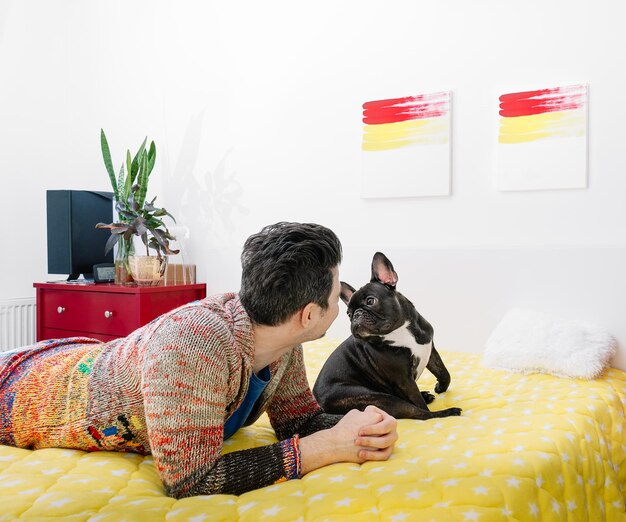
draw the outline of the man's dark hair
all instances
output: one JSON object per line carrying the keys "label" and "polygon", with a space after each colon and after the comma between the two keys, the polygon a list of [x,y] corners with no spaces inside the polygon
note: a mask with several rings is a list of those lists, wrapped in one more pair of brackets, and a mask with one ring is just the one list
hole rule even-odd
{"label": "man's dark hair", "polygon": [[241,257],[242,271],[240,298],[246,311],[253,322],[260,325],[275,326],[282,323],[307,304],[313,302],[326,309],[333,285],[332,269],[340,264],[342,257],[342,245],[333,231],[318,224],[280,222],[264,227],[260,232],[249,237],[244,245]]}

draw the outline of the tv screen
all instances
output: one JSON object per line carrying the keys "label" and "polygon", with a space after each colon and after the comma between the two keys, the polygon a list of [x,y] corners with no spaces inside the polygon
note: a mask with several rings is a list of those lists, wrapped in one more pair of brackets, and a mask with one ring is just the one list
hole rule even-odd
{"label": "tv screen", "polygon": [[48,274],[68,274],[68,280],[77,279],[82,273],[86,279],[92,278],[93,264],[113,263],[113,253],[104,254],[104,248],[110,234],[109,229],[96,229],[95,225],[100,222],[109,223],[113,221],[113,194],[109,192],[102,192],[75,190],[47,190],[46,194],[47,206],[47,240]]}

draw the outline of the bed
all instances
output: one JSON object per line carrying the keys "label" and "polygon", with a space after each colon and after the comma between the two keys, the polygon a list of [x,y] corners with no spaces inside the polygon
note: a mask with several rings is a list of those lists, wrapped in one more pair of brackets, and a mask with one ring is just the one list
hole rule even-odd
{"label": "bed", "polygon": [[[240,496],[218,495],[175,500],[166,496],[150,457],[104,452],[89,453],[64,449],[23,450],[0,445],[0,520],[131,521],[352,521],[540,521],[625,520],[626,458],[625,434],[626,373],[612,368],[599,379],[591,381],[574,380],[539,374],[524,375],[483,367],[480,355],[445,351],[441,354],[452,375],[451,388],[432,403],[435,410],[457,405],[463,408],[463,416],[425,421],[400,420],[398,446],[389,461],[362,464],[336,464],[308,474],[305,478],[257,490]],[[241,430],[225,445],[225,452],[271,443],[276,440],[265,415],[255,425]],[[310,383],[337,342],[322,339],[304,346]],[[432,390],[435,379],[426,371],[419,381],[421,388]]]}

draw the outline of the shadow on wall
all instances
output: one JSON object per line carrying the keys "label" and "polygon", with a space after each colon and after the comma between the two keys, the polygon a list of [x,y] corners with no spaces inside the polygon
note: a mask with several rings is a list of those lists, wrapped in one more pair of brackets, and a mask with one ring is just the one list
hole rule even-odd
{"label": "shadow on wall", "polygon": [[[204,113],[204,109],[199,115],[191,119],[185,131],[179,155],[173,163],[173,169],[169,157],[164,157],[163,172],[165,181],[163,189],[172,205],[172,211],[180,225],[186,225],[191,232],[189,242],[195,259],[210,242],[206,241],[207,235],[217,241],[231,237],[235,229],[233,218],[235,211],[246,215],[249,210],[240,203],[244,191],[237,178],[237,172],[227,170],[227,161],[231,151],[226,152],[213,171],[207,170],[201,175],[196,174],[201,141]],[[167,145],[166,150],[172,150]]]}

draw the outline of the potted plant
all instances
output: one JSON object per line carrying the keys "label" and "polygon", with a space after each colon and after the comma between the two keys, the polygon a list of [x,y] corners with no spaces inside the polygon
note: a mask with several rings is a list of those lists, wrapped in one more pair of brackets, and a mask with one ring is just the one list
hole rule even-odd
{"label": "potted plant", "polygon": [[[124,162],[116,179],[114,172],[109,148],[105,133],[101,129],[101,145],[104,162],[113,189],[118,220],[109,224],[97,223],[96,228],[110,228],[111,236],[104,247],[107,254],[117,243],[116,268],[116,283],[127,284],[133,281],[142,285],[159,284],[167,265],[167,255],[176,254],[180,251],[170,249],[169,240],[175,240],[161,218],[167,216],[175,222],[175,218],[163,208],[159,208],[154,205],[156,196],[150,202],[146,202],[149,177],[153,169],[156,157],[156,147],[152,141],[148,150],[145,148],[147,137],[132,160],[129,150],[126,156],[126,173]],[[140,237],[146,248],[146,256],[134,256],[134,236]],[[150,256],[150,249],[156,250],[156,256]]]}

